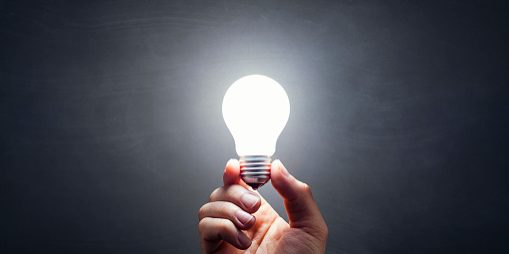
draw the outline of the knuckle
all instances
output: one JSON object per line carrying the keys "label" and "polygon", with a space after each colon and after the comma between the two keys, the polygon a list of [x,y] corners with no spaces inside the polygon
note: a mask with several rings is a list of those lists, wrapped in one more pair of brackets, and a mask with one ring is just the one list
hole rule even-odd
{"label": "knuckle", "polygon": [[209,201],[212,201],[216,199],[221,191],[222,191],[222,187],[221,187],[214,189],[210,195],[209,197]]}
{"label": "knuckle", "polygon": [[200,209],[198,211],[198,219],[200,220],[205,217],[208,203],[200,207]]}
{"label": "knuckle", "polygon": [[202,236],[205,230],[207,221],[205,220],[207,219],[205,219],[201,220],[198,224],[198,229],[200,236]]}
{"label": "knuckle", "polygon": [[306,193],[307,194],[311,194],[311,188],[308,184],[304,183],[302,183],[301,186],[302,191]]}
{"label": "knuckle", "polygon": [[320,227],[318,228],[320,228],[319,235],[320,235],[322,239],[327,239],[328,235],[329,232],[328,227],[326,223],[323,219],[323,217],[320,224],[319,222]]}
{"label": "knuckle", "polygon": [[320,228],[320,235],[322,239],[327,239],[329,231],[327,226],[325,222],[323,222]]}

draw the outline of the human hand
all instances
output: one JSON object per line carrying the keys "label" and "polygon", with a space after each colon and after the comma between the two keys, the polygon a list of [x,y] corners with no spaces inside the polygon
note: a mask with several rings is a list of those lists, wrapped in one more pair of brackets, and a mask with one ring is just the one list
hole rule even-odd
{"label": "human hand", "polygon": [[224,186],[214,190],[210,196],[210,201],[202,206],[199,211],[199,228],[201,245],[203,253],[255,253],[259,254],[278,253],[307,254],[324,253],[328,231],[326,224],[312,196],[309,186],[293,177],[279,160],[273,161],[271,169],[271,181],[273,186],[283,198],[286,211],[289,219],[289,224],[263,199],[258,192],[254,191],[241,180],[239,162],[232,159],[227,163],[223,177]]}

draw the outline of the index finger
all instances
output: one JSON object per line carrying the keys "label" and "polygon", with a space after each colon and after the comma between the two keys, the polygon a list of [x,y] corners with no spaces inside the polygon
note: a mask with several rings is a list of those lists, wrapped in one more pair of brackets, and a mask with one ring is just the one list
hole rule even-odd
{"label": "index finger", "polygon": [[240,175],[240,165],[238,160],[234,159],[230,159],[227,163],[224,171],[223,178],[223,182],[224,186],[235,185],[233,184],[238,184],[250,190],[249,186],[242,181]]}
{"label": "index finger", "polygon": [[226,164],[223,176],[223,180],[224,186],[230,186],[228,185],[238,184],[240,181],[240,165],[238,160],[234,159],[230,159]]}

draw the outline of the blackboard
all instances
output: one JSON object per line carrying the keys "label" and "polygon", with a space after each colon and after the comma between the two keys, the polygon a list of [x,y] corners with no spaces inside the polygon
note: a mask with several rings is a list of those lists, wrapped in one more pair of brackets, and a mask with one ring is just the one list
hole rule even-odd
{"label": "blackboard", "polygon": [[[279,140],[276,154],[298,178],[309,184],[330,228],[327,253],[508,253],[508,199],[508,49],[507,8],[500,2],[445,1],[414,3],[403,1],[363,2],[335,1],[116,1],[38,1],[34,2],[4,1],[0,2],[0,138],[0,253],[198,253],[197,212],[214,188],[221,184],[221,175],[227,159],[236,157],[233,141],[221,117],[221,100],[228,86],[239,77],[254,73],[268,75],[281,83],[288,93],[292,107],[289,123]],[[285,212],[279,197],[270,184],[259,190],[281,214]]]}

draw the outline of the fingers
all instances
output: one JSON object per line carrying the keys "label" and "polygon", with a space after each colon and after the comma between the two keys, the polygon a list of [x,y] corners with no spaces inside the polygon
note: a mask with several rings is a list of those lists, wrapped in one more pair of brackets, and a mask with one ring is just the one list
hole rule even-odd
{"label": "fingers", "polygon": [[234,184],[238,184],[240,181],[240,168],[239,161],[234,159],[230,159],[227,163],[224,171],[223,178],[224,186],[232,185]]}
{"label": "fingers", "polygon": [[[240,249],[247,249],[251,244],[251,240],[239,229],[248,229],[252,227],[256,221],[255,217],[245,211],[255,212],[260,207],[260,199],[255,196],[256,200],[249,205],[242,203],[246,195],[250,197],[254,195],[242,186],[236,185],[232,185],[227,188],[223,187],[216,189],[211,195],[211,201],[200,208],[199,213],[199,228],[201,239],[202,247],[206,253],[214,252],[223,240]],[[243,204],[242,208],[234,203]]]}
{"label": "fingers", "polygon": [[261,204],[261,200],[259,196],[254,192],[247,189],[237,184],[235,185],[231,185],[226,187],[222,187],[217,189],[213,191],[210,197],[210,202],[219,201],[226,201],[231,202],[240,207],[247,212],[252,213],[256,212],[259,208]]}
{"label": "fingers", "polygon": [[250,214],[255,212],[260,208],[262,201],[261,197],[255,192],[248,189],[248,186],[240,180],[240,166],[237,160],[231,159],[226,165],[223,177],[224,186],[214,190],[210,196],[210,202],[202,206],[199,211],[199,228],[201,239],[202,247],[206,253],[212,253],[221,245],[222,241],[226,241],[237,248],[242,249],[247,249],[251,244],[251,240],[240,230],[245,230],[250,228],[256,223],[256,218]]}
{"label": "fingers", "polygon": [[202,241],[202,247],[206,253],[210,253],[214,251],[218,247],[222,240],[223,240],[231,244],[237,248],[245,250],[251,245],[251,240],[243,232],[236,228],[232,221],[226,219],[220,218],[204,217],[199,223],[199,230]]}
{"label": "fingers", "polygon": [[302,228],[311,230],[313,233],[322,235],[327,233],[327,227],[313,197],[309,186],[293,177],[279,160],[277,160],[272,163],[271,172],[271,182],[274,187],[284,199],[285,207],[289,218],[290,226],[294,228]]}
{"label": "fingers", "polygon": [[199,219],[201,220],[207,217],[220,218],[228,219],[234,223],[237,228],[244,230],[251,228],[254,224],[256,220],[254,216],[244,211],[236,205],[230,202],[221,201],[217,201],[208,203],[202,206],[199,211]]}

